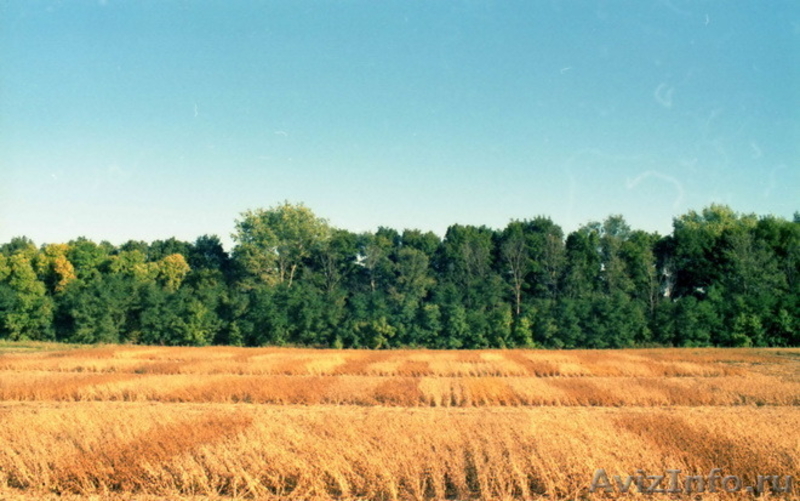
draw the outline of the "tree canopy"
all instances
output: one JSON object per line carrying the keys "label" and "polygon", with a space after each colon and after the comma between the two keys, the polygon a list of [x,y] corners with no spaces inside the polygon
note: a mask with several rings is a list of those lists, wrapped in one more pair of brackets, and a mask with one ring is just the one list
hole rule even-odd
{"label": "tree canopy", "polygon": [[151,242],[130,241],[118,246],[83,238],[38,246],[22,236],[0,246],[0,339],[188,345],[289,345],[366,348],[419,347],[444,348],[533,347],[560,348],[605,348],[641,346],[798,346],[800,337],[800,220],[735,213],[729,206],[715,205],[675,217],[672,234],[664,236],[633,229],[618,215],[590,223],[567,235],[555,222],[544,216],[511,221],[502,229],[453,224],[442,237],[415,229],[397,230],[385,227],[361,234],[333,227],[304,205],[285,202],[270,208],[245,211],[235,223],[234,248],[228,254],[216,235],[204,235],[189,243],[173,239]]}

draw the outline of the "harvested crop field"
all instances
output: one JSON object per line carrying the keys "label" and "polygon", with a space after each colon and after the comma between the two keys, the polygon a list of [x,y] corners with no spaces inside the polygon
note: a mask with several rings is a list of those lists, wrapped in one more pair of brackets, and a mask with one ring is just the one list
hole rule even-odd
{"label": "harvested crop field", "polygon": [[[348,351],[277,348],[185,348],[114,346],[85,348],[46,346],[37,351],[4,344],[0,356],[0,499],[34,498],[71,499],[199,499],[236,498],[279,499],[642,499],[634,477],[627,496],[620,492],[627,477],[663,475],[674,469],[682,489],[689,476],[706,476],[704,499],[739,499],[760,481],[800,479],[800,349],[667,349],[603,351],[430,351],[426,350]],[[695,493],[649,494],[648,499],[695,499]],[[599,470],[606,471],[612,493],[598,487]],[[792,493],[771,493],[770,498],[797,499],[797,485]],[[720,479],[708,485],[708,476],[718,467]],[[738,480],[741,492],[726,494]]]}

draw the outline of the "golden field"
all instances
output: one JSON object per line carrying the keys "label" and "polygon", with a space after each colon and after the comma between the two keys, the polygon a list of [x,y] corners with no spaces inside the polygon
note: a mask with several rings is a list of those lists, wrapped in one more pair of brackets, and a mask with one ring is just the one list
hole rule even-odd
{"label": "golden field", "polygon": [[[696,499],[692,495],[588,492],[597,468],[624,478],[641,470],[650,476],[679,468],[682,476],[707,475],[714,467],[742,479],[743,485],[756,485],[758,475],[800,476],[800,349],[660,349],[604,351],[535,351],[521,350],[435,351],[421,350],[365,351],[225,347],[187,348],[120,346],[83,347],[8,343],[0,345],[0,499],[238,499]],[[702,499],[740,499],[753,494],[703,494]],[[765,496],[769,499],[800,499],[800,484],[791,493]]]}

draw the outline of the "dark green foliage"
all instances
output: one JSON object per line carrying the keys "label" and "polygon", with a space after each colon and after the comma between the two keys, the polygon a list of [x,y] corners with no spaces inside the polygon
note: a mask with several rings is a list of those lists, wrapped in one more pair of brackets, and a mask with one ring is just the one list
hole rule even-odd
{"label": "dark green foliage", "polygon": [[213,341],[220,327],[218,318],[213,311],[196,297],[192,295],[190,289],[185,288],[175,292],[166,291],[158,286],[149,285],[143,293],[141,320],[141,332],[138,341],[144,344],[204,346]]}
{"label": "dark green foliage", "polygon": [[285,203],[274,209],[247,212],[237,224],[237,248],[228,254],[217,236],[200,236],[193,244],[172,238],[151,243],[131,241],[117,247],[80,238],[63,245],[37,247],[23,236],[0,246],[0,339],[53,339],[81,343],[138,343],[172,345],[287,345],[349,348],[429,347],[434,348],[618,348],[634,346],[799,346],[800,334],[800,221],[738,214],[719,204],[675,218],[673,234],[664,237],[631,229],[620,215],[590,223],[567,235],[548,217],[511,221],[503,230],[461,225],[450,226],[443,239],[430,232],[384,228],[361,234],[331,227],[305,207]]}
{"label": "dark green foliage", "polygon": [[86,281],[79,279],[69,284],[58,304],[56,324],[58,340],[76,343],[117,343],[127,341],[136,341],[137,331],[136,326],[131,317],[135,313],[138,294],[133,283],[118,274],[96,275]]}
{"label": "dark green foliage", "polygon": [[[167,256],[174,254],[180,254],[186,257],[192,253],[193,247],[191,244],[179,241],[173,237],[167,240],[159,240],[151,243],[147,252],[148,260],[153,261],[157,261],[162,259]],[[207,237],[201,237],[200,240]]]}

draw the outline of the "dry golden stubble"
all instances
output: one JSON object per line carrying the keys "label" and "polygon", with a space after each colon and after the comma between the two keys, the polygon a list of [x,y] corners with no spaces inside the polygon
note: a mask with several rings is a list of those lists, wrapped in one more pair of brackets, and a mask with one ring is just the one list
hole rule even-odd
{"label": "dry golden stubble", "polygon": [[[14,354],[15,369],[0,373],[0,386],[9,398],[48,398],[34,402],[4,402],[0,408],[0,497],[21,487],[37,497],[53,490],[85,489],[99,496],[133,495],[118,486],[171,496],[216,495],[296,498],[438,499],[448,497],[573,499],[585,495],[595,468],[605,468],[610,474],[633,475],[639,469],[662,474],[667,468],[679,468],[690,474],[707,474],[709,466],[728,468],[748,481],[758,474],[798,474],[798,358],[779,351],[634,350],[615,352],[610,358],[618,367],[612,375],[599,352],[490,351],[472,353],[419,351],[364,352],[233,348],[217,354],[213,349],[113,347],[99,357],[79,353],[53,357]],[[111,368],[131,360],[141,365],[179,365],[179,374],[61,371],[99,360]],[[284,357],[284,362],[304,360],[305,373],[318,366],[318,375],[236,376],[238,370],[272,371]],[[517,356],[548,363],[572,377],[515,375],[523,366]],[[340,368],[352,359],[351,372],[328,377],[325,367]],[[161,447],[142,444],[147,435],[175,443]],[[247,395],[272,402],[268,405],[249,405]],[[201,403],[140,403],[144,399]],[[503,408],[510,405],[542,405],[551,407]],[[241,427],[227,422],[232,417],[243,419]],[[110,469],[123,460],[131,467]],[[124,399],[129,403],[86,401]],[[44,372],[28,369],[42,363]],[[200,424],[179,437],[195,421]]]}
{"label": "dry golden stubble", "polygon": [[172,495],[285,496],[289,498],[434,499],[453,498],[508,499],[548,495],[550,499],[568,499],[586,494],[595,469],[604,468],[611,474],[635,474],[638,468],[654,474],[676,467],[688,473],[707,474],[709,467],[729,468],[731,474],[768,474],[797,475],[799,446],[795,430],[800,428],[797,411],[790,408],[506,408],[488,407],[449,409],[333,406],[267,406],[236,404],[163,404],[84,402],[56,403],[2,403],[1,410],[13,409],[0,432],[0,471],[4,471],[6,488],[23,488],[30,492],[78,492],[86,494],[138,493]]}

